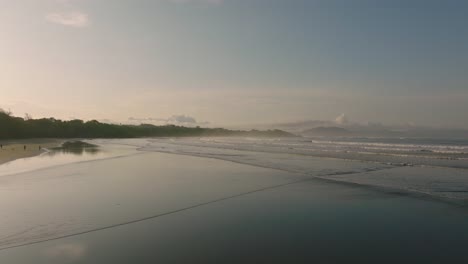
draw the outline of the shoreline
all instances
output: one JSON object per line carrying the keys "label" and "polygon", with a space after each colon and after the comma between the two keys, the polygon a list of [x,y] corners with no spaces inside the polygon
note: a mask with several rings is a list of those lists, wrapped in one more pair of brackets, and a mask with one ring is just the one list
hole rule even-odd
{"label": "shoreline", "polygon": [[[24,140],[0,140],[0,146],[1,144],[0,153],[0,165],[20,159],[33,157],[41,154],[45,152],[47,148],[52,148],[60,146],[63,141],[58,139],[26,139]],[[26,149],[24,148],[26,145]]]}

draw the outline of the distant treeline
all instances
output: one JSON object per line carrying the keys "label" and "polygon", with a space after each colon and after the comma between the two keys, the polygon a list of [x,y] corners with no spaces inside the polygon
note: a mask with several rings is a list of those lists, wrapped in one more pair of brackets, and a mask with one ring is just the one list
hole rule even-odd
{"label": "distant treeline", "polygon": [[74,120],[65,121],[53,118],[32,119],[28,116],[24,118],[11,116],[11,113],[4,111],[0,109],[0,139],[42,138],[125,138],[148,137],[177,137],[200,136],[241,136],[264,137],[285,137],[294,135],[287,132],[279,130],[270,130],[264,131],[252,130],[248,131],[230,130],[219,128],[186,127],[173,125],[156,126],[151,124],[131,125],[122,125],[102,123],[95,120],[90,121]]}

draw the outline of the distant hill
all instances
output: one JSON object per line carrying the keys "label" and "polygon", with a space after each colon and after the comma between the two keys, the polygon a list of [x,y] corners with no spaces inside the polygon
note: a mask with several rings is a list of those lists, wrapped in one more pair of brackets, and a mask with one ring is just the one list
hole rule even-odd
{"label": "distant hill", "polygon": [[219,136],[269,137],[295,137],[291,133],[276,129],[272,130],[231,130],[220,128],[186,127],[173,125],[157,126],[149,124],[133,125],[121,125],[102,123],[95,120],[88,121],[78,120],[79,119],[66,121],[53,118],[32,119],[30,118],[24,119],[20,117],[14,117],[11,114],[0,109],[0,139],[44,138],[126,138],[149,137],[201,137],[208,136],[212,137]]}
{"label": "distant hill", "polygon": [[427,138],[450,139],[468,139],[468,129],[460,128],[418,126],[409,124],[393,125],[387,125],[377,122],[359,123],[353,122],[349,122],[345,124],[339,124],[335,121],[317,120],[307,120],[298,122],[280,123],[258,125],[254,127],[265,129],[276,128],[296,134],[308,136],[363,137],[398,138]]}
{"label": "distant hill", "polygon": [[302,132],[303,135],[310,136],[328,136],[332,137],[343,136],[348,136],[352,135],[352,132],[346,129],[339,127],[317,127],[315,128],[309,129]]}

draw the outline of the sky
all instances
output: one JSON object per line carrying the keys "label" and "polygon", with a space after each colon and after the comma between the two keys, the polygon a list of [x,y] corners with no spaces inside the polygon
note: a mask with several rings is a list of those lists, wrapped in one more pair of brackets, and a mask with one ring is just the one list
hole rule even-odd
{"label": "sky", "polygon": [[297,0],[0,0],[0,108],[11,110],[17,117],[29,113],[33,118],[50,117],[127,123],[136,122],[179,122],[218,126],[291,122],[305,120],[333,120],[342,114],[356,122],[378,122],[386,124],[414,124],[424,126],[468,128],[468,1],[445,1]]}

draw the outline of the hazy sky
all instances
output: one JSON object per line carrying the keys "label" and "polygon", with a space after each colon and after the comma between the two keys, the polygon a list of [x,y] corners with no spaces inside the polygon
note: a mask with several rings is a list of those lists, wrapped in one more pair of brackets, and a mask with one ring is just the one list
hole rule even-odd
{"label": "hazy sky", "polygon": [[352,120],[363,122],[371,121],[392,124],[408,123],[468,128],[468,1],[369,1],[260,0],[0,0],[0,107],[12,110],[15,115],[23,116],[27,111],[34,117],[47,117],[93,119],[127,122],[129,117],[163,119],[182,114],[218,125],[285,122],[312,119],[330,120],[344,112]]}

